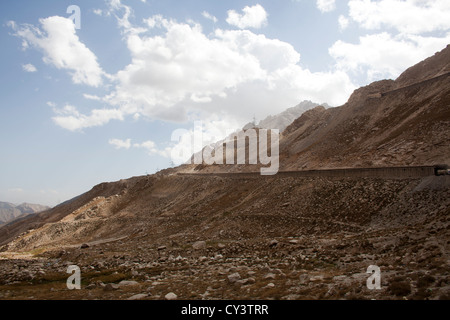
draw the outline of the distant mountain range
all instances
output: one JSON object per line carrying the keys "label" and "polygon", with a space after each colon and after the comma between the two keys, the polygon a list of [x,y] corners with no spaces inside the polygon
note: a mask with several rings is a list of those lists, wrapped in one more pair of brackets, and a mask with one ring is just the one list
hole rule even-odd
{"label": "distant mountain range", "polygon": [[15,205],[11,203],[5,202],[0,202],[0,225],[3,225],[23,217],[50,209],[50,207],[42,205],[37,204],[23,203],[19,205]]}

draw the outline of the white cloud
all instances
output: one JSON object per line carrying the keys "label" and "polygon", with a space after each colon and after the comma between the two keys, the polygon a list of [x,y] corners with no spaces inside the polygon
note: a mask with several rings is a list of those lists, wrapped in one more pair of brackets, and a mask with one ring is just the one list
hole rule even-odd
{"label": "white cloud", "polygon": [[395,28],[401,33],[418,34],[435,31],[444,31],[450,29],[450,1],[446,0],[382,0],[378,1],[366,0],[350,0],[348,4],[350,17],[364,28],[368,29]]}
{"label": "white cloud", "polygon": [[101,9],[95,9],[94,8],[93,13],[99,16],[102,16],[103,12]]}
{"label": "white cloud", "polygon": [[203,17],[214,22],[215,23],[219,22],[218,21],[218,19],[216,17],[205,11],[203,11],[202,14]]}
{"label": "white cloud", "polygon": [[11,188],[7,190],[9,191],[7,192],[18,193],[22,193],[25,191],[21,188]]}
{"label": "white cloud", "polygon": [[54,108],[56,107],[56,103],[52,102],[53,101],[48,101],[46,104],[51,107]]}
{"label": "white cloud", "polygon": [[157,148],[156,143],[150,140],[140,143],[137,143],[133,144],[134,149],[135,148],[138,148],[145,149],[149,155],[159,155],[163,157],[169,157],[170,155],[170,148],[164,149],[166,150],[161,150]]}
{"label": "white cloud", "polygon": [[158,149],[156,143],[150,140],[145,141],[141,143],[132,143],[132,139],[121,140],[123,139],[111,139],[107,142],[111,145],[116,149],[124,149],[129,150],[130,148],[143,149],[151,156],[154,155],[158,155],[166,158],[170,157],[170,152],[171,148],[169,147],[163,150]]}
{"label": "white cloud", "polygon": [[343,30],[347,29],[348,25],[349,25],[349,21],[345,16],[341,15],[340,15],[338,19],[338,23],[340,28],[340,30],[344,31]]}
{"label": "white cloud", "polygon": [[37,69],[34,65],[30,64],[24,64],[26,65],[22,65],[22,67],[24,71],[32,73],[32,72],[36,72],[37,70]]}
{"label": "white cloud", "polygon": [[58,115],[52,118],[55,123],[61,127],[68,130],[73,131],[78,131],[83,129],[97,126],[101,126],[107,123],[112,120],[123,120],[123,114],[120,110],[114,109],[96,109],[92,110],[90,115],[86,115],[79,113],[75,107],[68,105],[66,105],[63,109],[59,110],[54,110]]}
{"label": "white cloud", "polygon": [[102,99],[102,98],[96,95],[84,94],[83,95],[83,96],[85,99],[97,101],[101,101]]}
{"label": "white cloud", "polygon": [[330,55],[337,61],[337,65],[340,69],[358,74],[366,74],[369,81],[379,80],[385,78],[395,78],[399,76],[402,71],[441,50],[450,42],[450,33],[443,38],[415,36],[411,35],[401,35],[393,36],[385,32],[378,34],[368,35],[360,37],[358,44],[347,43],[340,40],[335,43],[329,50]]}
{"label": "white cloud", "polygon": [[[263,117],[275,107],[285,108],[296,104],[304,99],[339,104],[343,103],[354,88],[349,78],[340,72],[313,73],[299,66],[300,54],[288,43],[246,30],[225,30],[217,29],[214,34],[208,36],[204,34],[200,25],[193,23],[181,23],[156,15],[143,21],[156,35],[130,33],[126,38],[132,60],[130,64],[116,74],[117,84],[110,94],[102,98],[104,102],[120,110],[124,116],[139,114],[147,117],[175,121],[186,121],[189,113],[200,114],[204,117],[216,112],[219,107],[225,115],[232,114],[238,118],[248,120],[255,112]],[[331,82],[332,78],[339,82],[338,86]],[[242,105],[246,106],[243,113]]]}
{"label": "white cloud", "polygon": [[226,22],[231,25],[235,26],[241,29],[251,28],[255,28],[257,29],[262,27],[267,24],[267,13],[261,5],[257,4],[257,5],[251,7],[247,6],[242,10],[243,14],[238,13],[234,10],[228,10],[228,16]]}
{"label": "white cloud", "polygon": [[59,69],[69,70],[72,75],[73,82],[79,84],[85,84],[96,87],[102,84],[102,75],[104,74],[97,61],[96,55],[86,47],[80,40],[76,34],[75,26],[72,20],[62,17],[54,16],[39,20],[42,30],[31,25],[26,24],[19,27],[13,25],[16,31],[15,35],[19,37],[24,41],[23,45],[25,49],[31,45],[42,51],[44,55],[43,59],[45,63],[50,64]]}
{"label": "white cloud", "polygon": [[131,139],[124,140],[116,139],[110,139],[109,142],[109,144],[114,146],[117,149],[129,149],[131,146]]}
{"label": "white cloud", "polygon": [[[87,99],[102,102],[109,107],[102,109],[95,109],[85,114],[70,106],[55,110],[54,123],[68,130],[77,131],[92,127],[105,125],[112,120],[123,120],[126,116],[136,120],[142,117],[174,121],[192,121],[200,118],[207,119],[214,114],[219,114],[218,122],[226,119],[227,123],[245,124],[255,113],[260,118],[279,112],[305,99],[337,105],[344,103],[355,87],[348,76],[343,71],[313,72],[299,66],[300,54],[288,43],[246,30],[228,30],[216,29],[213,34],[206,35],[199,24],[191,21],[183,23],[167,19],[160,15],[156,15],[144,20],[145,28],[132,25],[128,19],[132,11],[118,0],[110,0],[110,13],[124,12],[124,17],[117,18],[122,29],[131,58],[131,63],[113,76],[105,75],[114,81],[110,92],[105,96],[86,94],[82,95]],[[35,44],[47,48],[41,42],[53,42],[52,37],[44,35],[38,30],[29,26],[21,28],[28,30],[33,37],[26,33],[22,34],[23,38],[32,39]]]}
{"label": "white cloud", "polygon": [[316,0],[316,5],[319,10],[323,13],[328,12],[335,10],[336,6],[336,0]]}

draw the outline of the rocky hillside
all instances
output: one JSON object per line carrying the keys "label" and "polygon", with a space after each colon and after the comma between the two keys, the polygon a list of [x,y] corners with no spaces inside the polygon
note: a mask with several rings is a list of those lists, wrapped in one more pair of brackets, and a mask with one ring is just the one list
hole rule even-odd
{"label": "rocky hillside", "polygon": [[[181,299],[356,299],[399,299],[450,298],[448,260],[450,177],[432,177],[413,179],[366,178],[282,177],[184,176],[161,174],[99,186],[84,195],[72,209],[66,203],[58,209],[65,216],[53,222],[42,224],[42,220],[51,218],[49,212],[41,215],[41,222],[4,246],[0,256],[19,259],[0,261],[0,287],[8,298],[43,297],[47,299],[76,298],[127,299],[139,294],[140,299],[163,299],[171,291]],[[74,263],[81,267],[85,290],[70,293],[65,286],[67,264]],[[366,288],[366,270],[369,265],[379,265],[383,272],[382,291],[371,291]]]}
{"label": "rocky hillside", "polygon": [[[450,176],[401,177],[391,176],[304,176],[284,174],[269,176],[232,174],[238,171],[256,171],[254,166],[216,166],[196,165],[167,169],[156,174],[97,185],[91,190],[54,208],[0,228],[0,298],[19,298],[166,299],[177,297],[183,299],[450,299],[449,273],[450,203]],[[425,62],[409,69],[396,80],[380,81],[356,90],[344,106],[333,108],[317,107],[304,113],[285,129],[281,136],[280,153],[282,170],[325,168],[420,165],[450,162],[449,126],[450,122],[450,78],[443,74],[450,59],[450,46]],[[71,263],[81,267],[84,290],[67,291],[66,269]],[[382,273],[382,290],[372,291],[366,288],[367,268],[371,265],[380,266]],[[229,171],[222,175],[203,175],[198,173]]]}
{"label": "rocky hillside", "polygon": [[33,214],[47,210],[50,207],[37,204],[33,204],[25,203],[19,205],[15,205],[10,203],[4,202],[0,202],[0,225],[9,223],[17,219]]}
{"label": "rocky hillside", "polygon": [[[286,110],[276,115],[271,115],[262,120],[256,124],[252,122],[243,127],[243,131],[244,130],[250,129],[256,126],[256,127],[264,129],[277,129],[282,132],[296,119],[302,115],[303,113],[320,105],[320,104],[305,100],[297,105]],[[329,107],[325,102],[322,106]]]}
{"label": "rocky hillside", "polygon": [[[354,91],[347,103],[340,107],[330,108],[319,106],[305,112],[284,130],[280,138],[280,170],[297,170],[327,168],[335,168],[430,165],[441,163],[450,163],[450,45],[442,51],[408,69],[395,80],[378,81]],[[185,166],[182,171],[214,172],[257,171],[260,166]]]}

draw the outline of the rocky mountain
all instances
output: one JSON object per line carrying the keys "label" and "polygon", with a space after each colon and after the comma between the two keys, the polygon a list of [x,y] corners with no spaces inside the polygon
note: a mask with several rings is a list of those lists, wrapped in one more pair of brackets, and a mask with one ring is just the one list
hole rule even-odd
{"label": "rocky mountain", "polygon": [[12,222],[16,219],[22,218],[28,215],[33,214],[47,210],[50,207],[37,204],[33,204],[25,203],[19,205],[15,205],[10,203],[4,202],[0,202],[0,225]]}
{"label": "rocky mountain", "polygon": [[301,116],[304,112],[314,108],[321,105],[328,108],[330,106],[326,103],[320,104],[305,100],[300,103],[296,106],[290,108],[276,115],[270,115],[256,124],[252,122],[249,123],[243,127],[243,130],[247,130],[256,126],[256,127],[264,129],[277,129],[282,132],[296,119]]}
{"label": "rocky mountain", "polygon": [[[431,165],[441,163],[450,163],[450,45],[444,50],[408,69],[395,80],[381,80],[356,90],[343,106],[333,108],[318,106],[304,112],[283,131],[280,140],[280,170],[293,170],[338,168]],[[205,172],[228,172],[257,171],[260,166],[185,166],[183,170]]]}
{"label": "rocky mountain", "polygon": [[[56,207],[9,224],[0,228],[0,285],[3,289],[0,298],[99,299],[165,299],[176,297],[183,299],[450,299],[448,245],[450,237],[450,176],[422,175],[393,175],[388,172],[378,176],[365,176],[355,171],[342,175],[318,174],[314,175],[284,174],[265,176],[233,173],[257,170],[258,166],[240,165],[185,165],[150,175],[97,185],[89,191]],[[284,130],[280,137],[281,170],[299,171],[306,169],[449,164],[450,80],[446,72],[450,59],[450,46],[441,52],[409,69],[396,80],[378,81],[355,91],[345,105],[333,108],[318,106],[303,113]],[[80,266],[84,286],[91,290],[66,290],[66,270],[69,263]],[[381,290],[367,289],[367,268],[374,265],[381,267]]]}
{"label": "rocky mountain", "polygon": [[[276,115],[270,115],[256,124],[255,121],[247,123],[242,129],[237,130],[229,135],[224,139],[216,142],[210,145],[214,148],[216,148],[223,145],[240,133],[244,132],[249,129],[276,129],[282,132],[296,119],[306,111],[318,106],[319,104],[309,101],[305,100],[294,107],[289,108],[286,110]],[[199,157],[201,158],[206,147],[200,151],[192,155],[192,156],[188,162],[193,163],[195,158]],[[207,171],[214,171],[216,167],[206,167],[202,165],[200,166],[195,166],[196,170],[200,167]],[[194,166],[183,166],[185,171],[188,167],[192,169]],[[330,107],[326,103],[321,106]],[[237,151],[235,149],[235,154]],[[224,159],[224,164],[226,161]]]}

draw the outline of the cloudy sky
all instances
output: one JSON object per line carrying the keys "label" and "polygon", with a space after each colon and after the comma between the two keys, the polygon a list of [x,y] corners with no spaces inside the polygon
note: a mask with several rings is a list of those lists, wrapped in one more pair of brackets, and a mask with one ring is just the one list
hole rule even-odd
{"label": "cloudy sky", "polygon": [[253,118],[262,119],[271,114],[276,114],[305,100],[337,106],[344,103],[355,88],[383,78],[395,78],[406,68],[443,49],[450,41],[450,0],[318,0],[241,1],[197,0],[99,0],[43,1],[0,1],[1,68],[0,123],[0,200],[18,203],[26,201],[54,205],[86,191],[96,184],[154,172],[170,166],[173,154],[181,144],[171,138],[176,129],[193,130],[195,122],[202,121],[202,130],[218,139],[223,132],[241,127]]}

